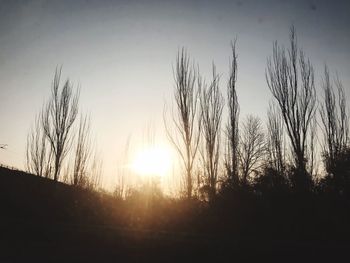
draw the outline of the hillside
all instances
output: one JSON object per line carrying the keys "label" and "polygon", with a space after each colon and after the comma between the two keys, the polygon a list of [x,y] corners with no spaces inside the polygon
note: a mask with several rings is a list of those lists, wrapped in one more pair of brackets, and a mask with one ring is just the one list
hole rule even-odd
{"label": "hillside", "polygon": [[[228,258],[257,260],[262,257],[277,260],[284,256],[291,260],[306,259],[333,259],[342,256],[350,246],[348,240],[343,238],[332,240],[327,235],[322,238],[322,233],[328,232],[316,228],[321,224],[315,223],[315,227],[319,234],[312,236],[306,234],[301,238],[275,234],[279,229],[278,224],[273,231],[270,224],[263,220],[270,217],[262,217],[258,209],[251,206],[244,212],[241,208],[240,215],[228,211],[224,214],[217,208],[211,208],[195,203],[189,204],[179,201],[163,199],[146,208],[139,203],[140,199],[135,198],[130,200],[122,201],[105,194],[92,192],[61,183],[56,183],[48,179],[1,167],[0,172],[0,199],[1,205],[0,228],[1,233],[0,244],[0,262],[21,262],[25,261],[36,262],[79,262],[83,261],[94,262],[107,262],[120,260],[131,262],[167,262],[171,261],[176,262],[192,259],[199,261],[223,260]],[[238,225],[239,231],[230,226],[230,222]],[[285,229],[289,221],[283,223]],[[235,216],[237,221],[231,221]]]}
{"label": "hillside", "polygon": [[[126,203],[107,195],[88,191],[22,172],[0,167],[0,198],[1,206],[0,227],[1,231],[0,246],[0,262],[10,260],[10,262],[28,260],[38,262],[87,261],[91,262],[118,259],[135,261],[144,260],[148,257],[162,261],[172,254],[177,258],[176,254],[180,252],[179,256],[192,255],[196,249],[208,243],[208,238],[181,232],[158,230],[151,230],[150,217],[141,219],[135,212],[125,209]],[[178,246],[184,243],[180,250],[173,248]]]}

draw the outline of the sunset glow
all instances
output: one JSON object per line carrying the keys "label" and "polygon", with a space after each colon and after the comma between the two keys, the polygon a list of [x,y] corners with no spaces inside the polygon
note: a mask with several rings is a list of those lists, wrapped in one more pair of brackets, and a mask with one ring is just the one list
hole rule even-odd
{"label": "sunset glow", "polygon": [[137,153],[132,163],[132,170],[138,174],[142,176],[158,176],[162,177],[169,173],[172,165],[172,159],[170,150],[163,146],[157,146],[155,147],[147,148],[142,150]]}

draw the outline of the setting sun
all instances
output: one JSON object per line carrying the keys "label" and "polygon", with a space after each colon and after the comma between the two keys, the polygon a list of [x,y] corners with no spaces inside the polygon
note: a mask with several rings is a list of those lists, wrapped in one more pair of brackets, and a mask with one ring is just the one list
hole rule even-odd
{"label": "setting sun", "polygon": [[172,160],[170,150],[165,147],[157,146],[159,147],[155,147],[144,149],[137,153],[134,160],[132,164],[132,170],[140,175],[145,176],[164,176],[169,172],[171,168]]}

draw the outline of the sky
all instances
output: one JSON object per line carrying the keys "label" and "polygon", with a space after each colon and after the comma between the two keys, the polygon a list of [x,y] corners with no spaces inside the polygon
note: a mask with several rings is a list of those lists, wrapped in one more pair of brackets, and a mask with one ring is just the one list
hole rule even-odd
{"label": "sky", "polygon": [[62,65],[62,79],[69,78],[76,87],[80,87],[80,105],[83,112],[91,114],[94,137],[103,160],[107,184],[112,184],[128,138],[136,145],[147,137],[150,126],[158,141],[167,143],[164,135],[163,114],[164,105],[171,105],[174,83],[172,70],[178,49],[184,46],[199,67],[203,75],[209,78],[212,62],[216,64],[217,70],[221,75],[220,89],[225,95],[230,52],[230,41],[237,39],[238,65],[238,85],[237,89],[242,118],[249,113],[265,118],[268,103],[271,98],[265,79],[266,60],[271,55],[273,41],[288,45],[289,27],[294,24],[297,32],[298,42],[314,65],[316,74],[316,85],[319,90],[325,62],[333,74],[337,73],[342,81],[348,98],[350,94],[350,15],[350,1],[285,1],[279,0],[253,1],[201,1],[197,0],[177,1],[144,1],[80,0],[74,1],[16,0],[0,1],[0,143],[8,144],[8,148],[0,151],[0,163],[24,169],[26,137],[36,115],[49,95],[55,68]]}

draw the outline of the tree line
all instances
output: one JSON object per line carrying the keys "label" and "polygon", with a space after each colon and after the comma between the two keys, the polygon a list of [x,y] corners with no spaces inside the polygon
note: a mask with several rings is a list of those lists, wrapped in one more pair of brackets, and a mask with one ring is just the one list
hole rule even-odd
{"label": "tree line", "polygon": [[49,178],[55,181],[63,181],[76,186],[86,187],[92,189],[98,189],[100,185],[102,162],[97,153],[97,149],[91,139],[91,118],[86,114],[79,113],[79,103],[80,89],[75,89],[69,79],[66,79],[61,88],[61,68],[56,68],[51,90],[51,96],[44,104],[27,136],[26,155],[26,166],[28,171],[39,176]]}
{"label": "tree line", "polygon": [[[350,159],[348,111],[345,92],[341,80],[336,76],[333,81],[327,66],[325,66],[321,85],[322,95],[316,94],[315,71],[310,60],[298,45],[295,28],[291,27],[288,48],[275,41],[273,45],[272,54],[267,60],[265,73],[267,85],[271,93],[272,97],[267,114],[267,120],[265,126],[258,116],[249,115],[243,120],[239,119],[240,108],[237,93],[238,58],[236,48],[236,41],[231,44],[231,53],[228,79],[226,85],[226,101],[220,89],[220,77],[213,63],[211,80],[207,84],[184,48],[178,53],[174,73],[175,84],[174,93],[174,104],[168,118],[164,118],[165,126],[170,140],[179,154],[183,170],[184,194],[187,198],[201,197],[210,201],[215,198],[216,193],[223,189],[240,190],[249,188],[259,192],[263,189],[271,191],[278,189],[303,194],[318,191],[330,191],[335,194],[347,196],[349,192]],[[226,123],[222,117],[225,104],[228,112]],[[323,171],[319,169],[319,153],[324,166]]]}
{"label": "tree line", "polygon": [[[265,73],[267,85],[272,96],[265,123],[257,116],[249,115],[240,120],[240,107],[237,92],[238,60],[236,40],[231,43],[231,53],[225,95],[221,90],[222,76],[217,73],[215,64],[212,65],[212,75],[209,81],[204,78],[184,48],[178,51],[173,72],[174,80],[173,106],[170,111],[164,111],[164,122],[167,135],[178,154],[182,169],[179,175],[183,183],[182,195],[188,199],[197,198],[212,201],[222,189],[236,190],[249,189],[256,191],[289,191],[302,194],[318,191],[330,192],[345,196],[349,194],[350,163],[349,122],[345,91],[339,77],[332,77],[326,65],[324,69],[321,87],[322,94],[316,94],[315,71],[310,60],[298,45],[295,29],[291,27],[288,48],[274,41],[272,54],[267,60]],[[61,87],[61,69],[57,68],[53,82],[50,99],[43,105],[27,138],[26,157],[27,169],[32,173],[58,181],[62,180],[78,186],[97,188],[101,174],[101,161],[91,140],[91,119],[87,115],[79,114],[79,88],[75,91],[68,78]],[[323,161],[324,170],[319,169],[319,158]],[[227,110],[227,118],[223,120],[224,110]],[[123,188],[124,193],[126,187],[118,185],[116,189]]]}

